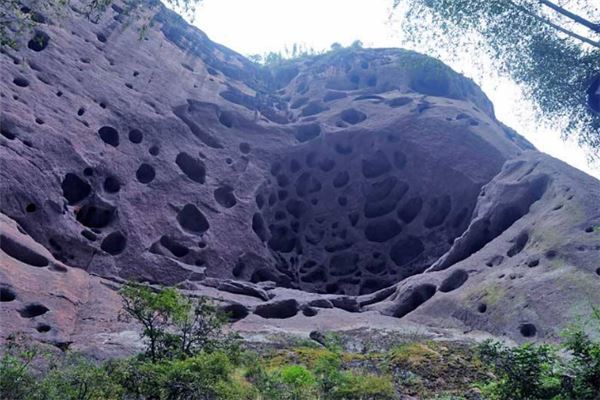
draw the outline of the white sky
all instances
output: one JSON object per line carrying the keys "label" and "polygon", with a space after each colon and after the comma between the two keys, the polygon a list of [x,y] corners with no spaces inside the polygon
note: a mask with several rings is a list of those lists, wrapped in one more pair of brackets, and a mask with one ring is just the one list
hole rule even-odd
{"label": "white sky", "polygon": [[[362,41],[364,47],[397,47],[402,45],[398,27],[389,19],[393,0],[203,0],[197,11],[194,23],[213,40],[244,55],[263,54],[273,51],[283,51],[295,43],[318,51],[329,49],[332,43],[337,42],[346,46],[357,40]],[[538,126],[533,117],[532,106],[522,99],[519,88],[507,80],[488,80],[478,82],[494,104],[497,118],[523,135],[539,149],[576,167],[600,179],[600,165],[591,166],[587,164],[584,151],[572,142],[563,142],[560,138],[560,132],[547,127]],[[457,70],[474,79],[477,74],[471,65],[464,64],[451,66]]]}

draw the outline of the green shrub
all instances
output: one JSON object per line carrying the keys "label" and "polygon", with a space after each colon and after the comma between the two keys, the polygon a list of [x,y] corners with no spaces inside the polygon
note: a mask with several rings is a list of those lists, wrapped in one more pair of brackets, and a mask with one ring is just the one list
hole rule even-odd
{"label": "green shrub", "polygon": [[14,337],[8,340],[2,357],[0,360],[0,392],[2,398],[13,399],[17,400],[26,398],[35,386],[35,380],[29,366],[38,355],[38,351],[33,347],[25,348],[18,343]]}
{"label": "green shrub", "polygon": [[384,375],[379,376],[371,374],[365,374],[359,371],[347,370],[342,369],[343,364],[341,355],[339,353],[329,352],[320,356],[315,365],[315,374],[317,378],[320,391],[324,399],[337,400],[347,399],[354,400],[370,399],[375,400],[393,399],[395,395],[394,386],[391,377]]}
{"label": "green shrub", "polygon": [[299,365],[292,365],[284,367],[278,372],[281,380],[289,391],[289,395],[290,399],[299,400],[309,398],[316,393],[316,380],[312,372],[311,372],[304,367]]}
{"label": "green shrub", "polygon": [[227,315],[219,311],[207,297],[193,298],[188,298],[173,288],[166,288],[154,289],[145,285],[128,283],[121,290],[125,318],[137,321],[143,328],[142,334],[147,346],[146,355],[154,362],[164,359],[181,358],[190,357],[202,351],[225,351],[231,356],[239,355],[239,337],[235,334],[227,334],[223,333],[223,327],[227,320]]}
{"label": "green shrub", "polygon": [[561,394],[561,381],[558,371],[559,361],[552,346],[548,345],[535,345],[530,343],[514,348],[510,348],[500,342],[488,341],[481,344],[479,349],[481,358],[484,362],[489,363],[497,376],[496,380],[486,385],[483,389],[484,393],[493,399],[506,400],[550,399]]}
{"label": "green shrub", "polygon": [[596,400],[600,399],[600,342],[594,342],[589,337],[582,329],[576,329],[567,332],[565,335],[566,339],[563,346],[572,356],[566,367],[565,382],[563,386],[568,397],[580,400]]}
{"label": "green shrub", "polygon": [[346,371],[341,374],[340,384],[324,398],[335,400],[387,400],[395,399],[395,392],[392,380],[388,375],[380,375],[356,373]]}
{"label": "green shrub", "polygon": [[107,370],[101,365],[97,365],[79,355],[69,354],[65,360],[61,360],[58,364],[53,365],[40,381],[34,393],[27,398],[33,400],[114,400],[121,399],[123,392],[122,387],[116,382],[111,379]]}

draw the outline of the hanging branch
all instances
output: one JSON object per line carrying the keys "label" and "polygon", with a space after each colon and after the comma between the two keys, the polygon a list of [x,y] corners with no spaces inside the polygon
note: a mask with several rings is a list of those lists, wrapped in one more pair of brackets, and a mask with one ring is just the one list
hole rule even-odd
{"label": "hanging branch", "polygon": [[573,38],[577,39],[594,47],[600,48],[600,42],[594,41],[588,38],[573,32],[558,25],[552,22],[545,18],[539,16],[526,8],[522,6],[517,4],[511,0],[508,0],[508,3],[514,7],[519,10],[538,21],[539,21]]}
{"label": "hanging branch", "polygon": [[600,24],[594,23],[578,15],[573,13],[554,3],[548,0],[537,0],[542,4],[565,16],[582,25],[587,27],[595,32],[600,33]]}

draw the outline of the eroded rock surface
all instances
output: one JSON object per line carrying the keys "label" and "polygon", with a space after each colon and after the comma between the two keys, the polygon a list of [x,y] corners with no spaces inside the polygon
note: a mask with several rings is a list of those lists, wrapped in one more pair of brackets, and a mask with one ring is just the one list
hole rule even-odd
{"label": "eroded rock surface", "polygon": [[241,330],[332,328],[421,325],[429,329],[479,330],[516,339],[554,337],[561,328],[600,302],[600,182],[534,149],[527,141],[495,119],[492,104],[475,84],[434,59],[399,49],[345,50],[291,62],[268,71],[219,45],[166,9],[158,7],[143,41],[139,39],[138,22],[116,4],[94,24],[75,5],[60,22],[48,18],[33,31],[30,45],[0,53],[2,118],[0,143],[2,292],[3,336],[20,329],[57,342],[78,344],[82,333],[116,341],[124,348],[131,345],[128,327],[116,320],[120,303],[114,289],[126,278],[180,287],[192,293],[218,297]]}

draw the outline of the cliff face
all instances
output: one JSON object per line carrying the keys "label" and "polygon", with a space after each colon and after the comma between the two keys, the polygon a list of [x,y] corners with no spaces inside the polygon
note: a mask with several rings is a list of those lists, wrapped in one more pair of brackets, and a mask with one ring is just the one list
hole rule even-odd
{"label": "cliff face", "polygon": [[[84,346],[95,339],[102,348],[108,339],[128,346],[128,327],[117,321],[119,300],[112,288],[125,278],[178,286],[191,292],[219,297],[235,317],[239,328],[252,331],[277,327],[294,331],[307,326],[342,328],[353,325],[397,327],[416,322],[427,327],[483,331],[515,337],[551,337],[577,315],[585,315],[600,298],[600,182],[535,150],[527,141],[495,119],[492,104],[475,84],[429,57],[398,49],[342,50],[265,69],[213,41],[160,6],[140,20],[127,15],[123,7],[113,6],[94,24],[75,6],[59,20],[46,19],[19,51],[6,49],[0,56],[2,115],[1,160],[2,264],[3,335],[19,330],[34,332],[38,339]],[[147,17],[153,20],[142,40],[137,29]]]}

